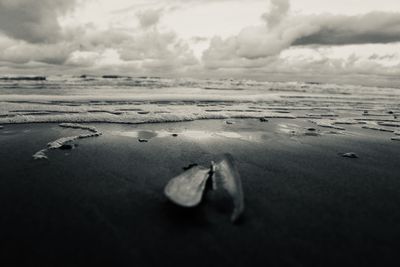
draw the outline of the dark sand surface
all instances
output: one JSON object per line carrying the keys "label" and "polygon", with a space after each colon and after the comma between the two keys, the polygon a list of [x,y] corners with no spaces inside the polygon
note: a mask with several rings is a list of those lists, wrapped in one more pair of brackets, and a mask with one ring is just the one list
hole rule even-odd
{"label": "dark sand surface", "polygon": [[[220,120],[180,123],[141,125],[94,125],[105,135],[74,142],[80,146],[73,150],[56,150],[48,152],[49,160],[33,160],[32,155],[55,139],[85,132],[78,129],[59,128],[56,124],[26,125],[6,125],[0,132],[0,256],[4,266],[250,266],[397,266],[400,241],[400,142],[390,140],[391,134],[370,130],[361,130],[346,126],[345,134],[326,133],[319,136],[305,136],[304,128],[316,126],[299,120],[272,120],[264,124],[256,120],[238,120],[231,126]],[[242,180],[246,206],[245,214],[239,223],[233,226],[229,220],[231,209],[229,198],[220,193],[208,192],[202,205],[194,209],[179,208],[168,202],[163,193],[164,185],[173,177],[181,173],[182,168],[192,163],[207,165],[222,153],[231,153],[236,160]],[[359,155],[358,159],[343,158],[337,154],[353,151]],[[137,138],[148,138],[150,142],[140,143]],[[167,130],[157,137],[155,131]],[[136,138],[133,131],[143,131]],[[331,130],[317,127],[323,133]],[[168,133],[179,133],[177,138]],[[211,132],[222,132],[217,136]]]}

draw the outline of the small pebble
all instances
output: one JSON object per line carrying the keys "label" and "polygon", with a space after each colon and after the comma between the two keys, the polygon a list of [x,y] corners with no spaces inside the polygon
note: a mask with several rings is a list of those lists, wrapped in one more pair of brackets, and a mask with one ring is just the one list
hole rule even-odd
{"label": "small pebble", "polygon": [[258,119],[262,122],[268,122],[268,119],[264,118],[263,118]]}
{"label": "small pebble", "polygon": [[306,130],[314,132],[315,131],[317,130],[314,128],[309,128]]}
{"label": "small pebble", "polygon": [[59,147],[59,149],[64,150],[70,150],[74,148],[74,145],[68,144],[63,144],[63,145]]}
{"label": "small pebble", "polygon": [[178,137],[178,134],[172,134],[173,137]]}

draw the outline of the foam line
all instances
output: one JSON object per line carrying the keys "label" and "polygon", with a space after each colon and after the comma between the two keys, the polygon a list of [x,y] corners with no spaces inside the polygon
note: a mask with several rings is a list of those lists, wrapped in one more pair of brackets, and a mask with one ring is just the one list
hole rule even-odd
{"label": "foam line", "polygon": [[80,129],[89,131],[91,133],[76,135],[77,136],[64,137],[48,143],[46,148],[39,151],[34,154],[33,157],[35,160],[48,159],[47,152],[50,150],[52,150],[60,148],[64,145],[79,139],[84,139],[86,138],[97,137],[103,134],[94,127],[84,125],[68,123],[64,123],[59,125],[61,127],[65,128]]}

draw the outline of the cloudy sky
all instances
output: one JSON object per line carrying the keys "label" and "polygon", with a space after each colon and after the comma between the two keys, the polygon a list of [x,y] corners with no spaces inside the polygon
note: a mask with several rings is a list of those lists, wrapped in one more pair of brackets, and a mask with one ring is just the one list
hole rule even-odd
{"label": "cloudy sky", "polygon": [[137,75],[250,78],[272,80],[300,80],[335,81],[339,76],[342,81],[364,81],[368,80],[388,82],[399,79],[400,73],[400,5],[399,0],[235,0],[22,0],[0,0],[0,74],[79,74],[83,73],[102,74],[107,73]]}

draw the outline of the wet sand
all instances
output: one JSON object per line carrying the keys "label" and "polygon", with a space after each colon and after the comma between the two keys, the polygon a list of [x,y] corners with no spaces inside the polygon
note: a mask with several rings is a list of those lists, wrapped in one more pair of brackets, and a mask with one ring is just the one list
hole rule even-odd
{"label": "wet sand", "polygon": [[[345,131],[322,128],[305,120],[270,119],[268,123],[255,120],[230,120],[235,124],[228,124],[222,120],[214,120],[179,123],[136,125],[89,124],[103,132],[103,136],[76,141],[77,147],[72,150],[53,150],[48,153],[49,160],[33,160],[32,155],[45,147],[47,143],[59,138],[81,134],[83,130],[62,128],[55,124],[6,125],[0,132],[0,237],[1,243],[0,258],[10,265],[37,266],[90,266],[94,265],[129,266],[283,266],[397,266],[397,256],[400,245],[400,142],[389,139],[394,134],[344,125]],[[183,167],[196,163],[206,166],[223,153],[231,153],[236,160],[242,179],[246,208],[243,218],[234,226],[229,220],[231,209],[229,197],[209,191],[201,205],[193,209],[179,208],[167,201],[163,193],[164,186],[173,177],[181,173]],[[360,157],[355,159],[341,157],[339,153],[354,152]],[[310,127],[316,128],[318,135],[308,131]],[[138,142],[145,138],[149,142]]]}

